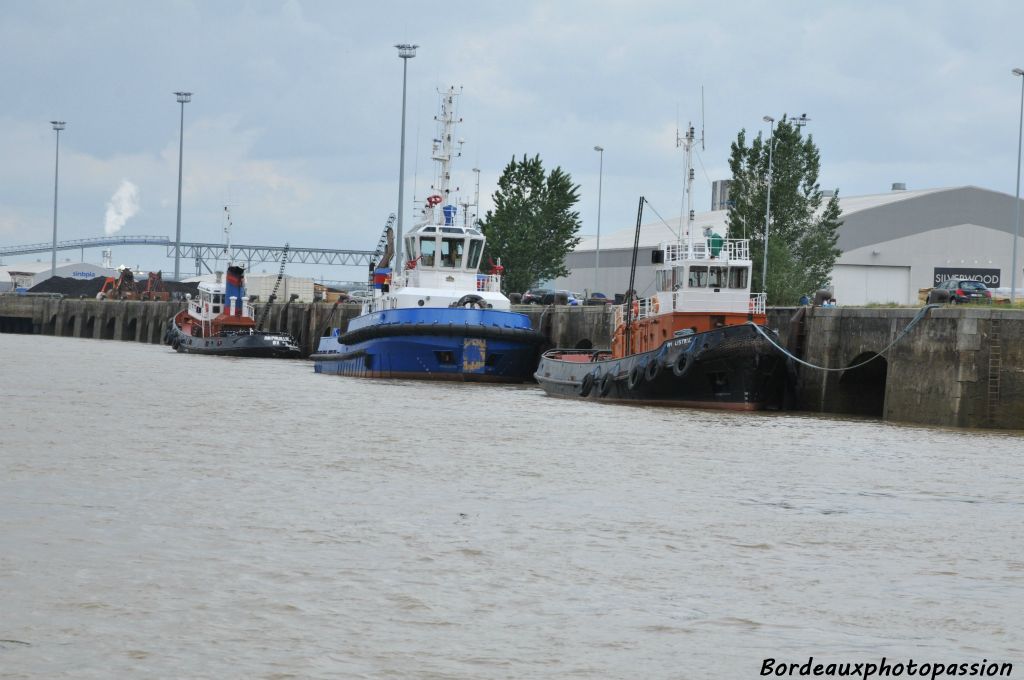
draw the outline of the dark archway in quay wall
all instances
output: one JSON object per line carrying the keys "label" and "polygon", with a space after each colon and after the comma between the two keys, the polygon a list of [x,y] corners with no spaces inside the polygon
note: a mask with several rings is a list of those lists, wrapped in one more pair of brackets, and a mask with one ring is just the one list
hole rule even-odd
{"label": "dark archway in quay wall", "polygon": [[848,367],[857,366],[842,372],[839,378],[837,412],[859,415],[882,417],[884,413],[888,361],[884,357],[872,352],[863,352],[847,363]]}
{"label": "dark archway in quay wall", "polygon": [[137,340],[138,324],[137,318],[133,317],[122,325],[121,341],[133,341]]}

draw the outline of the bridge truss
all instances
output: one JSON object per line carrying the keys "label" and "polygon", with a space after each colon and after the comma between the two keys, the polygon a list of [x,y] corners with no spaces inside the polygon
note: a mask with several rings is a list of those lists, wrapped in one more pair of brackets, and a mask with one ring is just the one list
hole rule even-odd
{"label": "bridge truss", "polygon": [[[235,262],[247,262],[250,270],[253,263],[280,262],[283,252],[288,263],[315,264],[345,266],[369,266],[375,252],[366,250],[350,250],[230,244],[230,259]],[[84,259],[84,249],[124,245],[164,246],[167,258],[174,258],[178,247],[174,242],[163,236],[126,236],[119,236],[59,241],[56,250],[81,250]],[[197,274],[213,271],[206,261],[228,260],[229,256],[226,244],[182,242],[180,246],[180,257],[195,260]],[[48,252],[53,249],[52,243],[39,243],[19,246],[0,246],[0,257]]]}

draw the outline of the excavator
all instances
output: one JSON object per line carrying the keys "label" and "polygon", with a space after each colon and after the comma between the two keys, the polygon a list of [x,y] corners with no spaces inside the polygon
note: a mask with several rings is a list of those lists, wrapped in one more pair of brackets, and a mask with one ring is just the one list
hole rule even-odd
{"label": "excavator", "polygon": [[146,286],[141,295],[141,300],[150,300],[167,301],[171,299],[171,294],[166,289],[162,280],[162,271],[149,272]]}
{"label": "excavator", "polygon": [[162,271],[150,272],[144,288],[141,292],[137,289],[133,274],[130,268],[124,267],[119,269],[119,277],[106,277],[102,287],[97,295],[97,299],[126,300],[153,300],[166,301],[170,300],[171,295],[166,289],[162,280]]}
{"label": "excavator", "polygon": [[101,290],[97,293],[96,298],[100,300],[106,299],[121,300],[135,300],[140,298],[135,288],[134,277],[130,268],[126,267],[119,268],[120,273],[118,277],[106,277]]}

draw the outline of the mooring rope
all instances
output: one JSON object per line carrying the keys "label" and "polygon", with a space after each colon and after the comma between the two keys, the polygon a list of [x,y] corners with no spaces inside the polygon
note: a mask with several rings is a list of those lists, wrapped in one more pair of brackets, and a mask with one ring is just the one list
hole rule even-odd
{"label": "mooring rope", "polygon": [[831,372],[838,372],[851,370],[861,367],[882,356],[908,334],[919,321],[925,317],[931,308],[940,308],[944,305],[936,304],[928,304],[923,307],[900,333],[896,337],[892,342],[872,357],[855,365],[841,368],[832,368],[814,365],[797,357],[774,341],[760,326],[752,322],[746,322],[751,325],[771,344],[782,353],[800,364],[816,370]]}

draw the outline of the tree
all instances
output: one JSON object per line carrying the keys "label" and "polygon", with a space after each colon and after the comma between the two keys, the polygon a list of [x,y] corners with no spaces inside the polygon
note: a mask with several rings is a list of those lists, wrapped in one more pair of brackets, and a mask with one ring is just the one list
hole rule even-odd
{"label": "tree", "polygon": [[569,275],[564,263],[565,257],[581,240],[576,235],[581,225],[579,213],[573,209],[579,198],[579,185],[574,185],[569,175],[558,166],[546,176],[539,155],[529,158],[524,155],[521,162],[513,158],[504,170],[493,197],[494,211],[488,211],[480,226],[487,239],[486,256],[496,261],[500,259],[505,272],[503,286],[506,292],[519,292],[527,290],[541,281]]}
{"label": "tree", "polygon": [[[775,126],[772,154],[771,221],[768,233],[768,263],[767,290],[769,303],[778,305],[795,304],[801,296],[827,286],[837,258],[841,252],[836,246],[841,214],[837,197],[832,195],[822,209],[824,199],[818,182],[820,155],[811,135],[803,139],[800,126],[784,118]],[[751,239],[751,256],[753,260],[752,282],[754,289],[760,289],[763,269],[769,160],[769,146],[760,133],[747,147],[745,130],[741,130],[731,148],[730,167],[733,179],[730,189],[731,204],[728,214],[729,233],[733,236],[743,234]]]}

